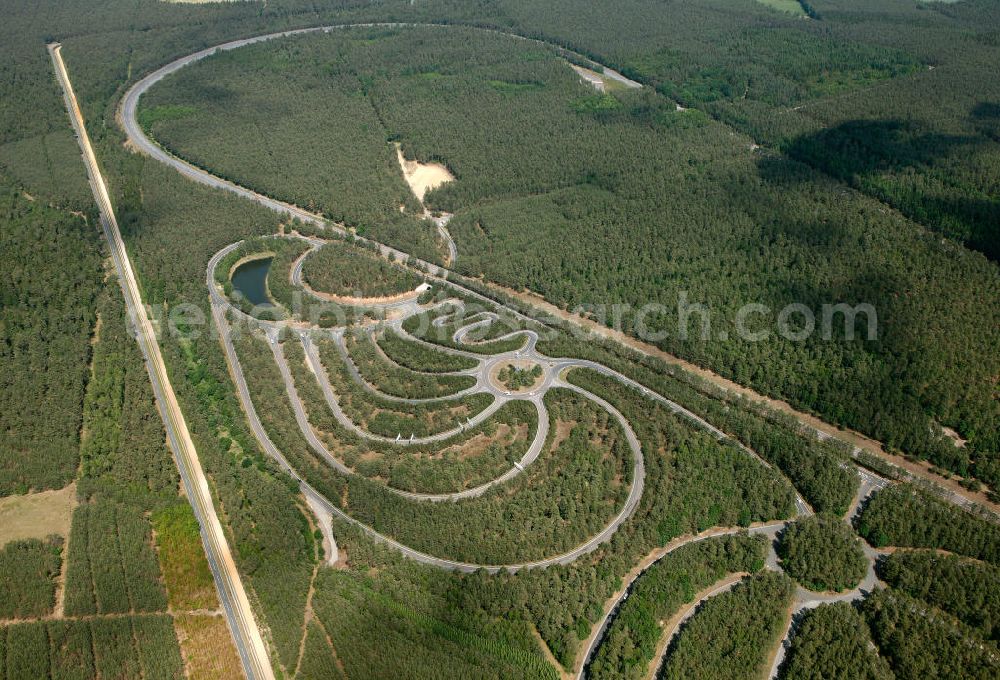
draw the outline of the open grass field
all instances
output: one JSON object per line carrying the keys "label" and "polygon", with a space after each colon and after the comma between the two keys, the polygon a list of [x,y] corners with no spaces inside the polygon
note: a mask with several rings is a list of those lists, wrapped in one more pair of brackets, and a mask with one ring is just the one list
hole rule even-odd
{"label": "open grass field", "polygon": [[174,616],[174,627],[178,638],[188,680],[228,680],[242,676],[242,668],[224,617],[220,615],[194,615],[183,614]]}
{"label": "open grass field", "polygon": [[212,610],[217,608],[219,604],[212,575],[204,553],[198,524],[191,508],[187,503],[167,507],[153,515],[153,527],[160,565],[167,590],[169,607],[174,611]]}
{"label": "open grass field", "polygon": [[32,538],[43,539],[52,534],[61,535],[65,540],[69,538],[73,510],[76,505],[76,487],[75,483],[58,490],[44,491],[30,494],[0,498],[0,548],[12,541]]}

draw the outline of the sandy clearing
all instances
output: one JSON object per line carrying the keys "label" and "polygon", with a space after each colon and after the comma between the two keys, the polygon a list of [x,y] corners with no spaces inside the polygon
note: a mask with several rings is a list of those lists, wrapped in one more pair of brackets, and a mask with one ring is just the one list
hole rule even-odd
{"label": "sandy clearing", "polygon": [[952,428],[941,426],[941,429],[944,434],[953,441],[956,447],[963,448],[967,445],[967,441],[963,438]]}
{"label": "sandy clearing", "polygon": [[0,548],[11,541],[32,538],[43,539],[49,535],[56,534],[68,539],[73,511],[76,505],[76,483],[72,483],[62,489],[45,491],[0,499]]}
{"label": "sandy clearing", "polygon": [[427,192],[444,184],[455,181],[454,177],[444,165],[436,163],[421,163],[415,160],[408,160],[402,155],[401,144],[396,144],[397,157],[405,180],[418,200],[422,203]]}
{"label": "sandy clearing", "polygon": [[607,88],[606,84],[602,76],[598,73],[592,70],[570,63],[571,68],[581,76],[581,81],[591,86],[597,91],[602,93],[606,92]]}

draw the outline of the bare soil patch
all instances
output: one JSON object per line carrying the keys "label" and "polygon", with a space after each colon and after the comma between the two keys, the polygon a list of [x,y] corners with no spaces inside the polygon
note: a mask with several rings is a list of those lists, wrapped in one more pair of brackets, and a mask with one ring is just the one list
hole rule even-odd
{"label": "bare soil patch", "polygon": [[557,420],[555,426],[555,433],[552,444],[551,450],[557,450],[562,443],[567,440],[574,427],[578,424],[578,421],[571,421]]}
{"label": "bare soil patch", "polygon": [[74,482],[62,489],[45,491],[18,496],[0,498],[0,548],[11,541],[31,538],[42,539],[54,533],[68,539],[73,511],[76,505],[76,487]]}
{"label": "bare soil patch", "polygon": [[444,165],[437,163],[421,163],[415,160],[406,160],[402,152],[401,147],[398,143],[396,147],[398,160],[405,180],[418,200],[422,203],[427,192],[444,184],[455,180],[454,176]]}

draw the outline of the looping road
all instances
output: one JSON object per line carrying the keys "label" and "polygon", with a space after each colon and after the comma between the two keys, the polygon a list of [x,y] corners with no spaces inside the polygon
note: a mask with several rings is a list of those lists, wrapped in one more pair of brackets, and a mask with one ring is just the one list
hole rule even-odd
{"label": "looping road", "polygon": [[[500,359],[527,358],[545,365],[545,385],[530,395],[513,398],[530,398],[539,410],[539,428],[531,448],[517,468],[479,488],[458,493],[476,495],[493,485],[508,481],[536,458],[545,439],[548,420],[542,399],[544,391],[555,386],[573,390],[607,410],[621,424],[633,455],[634,473],[629,496],[616,518],[600,533],[569,552],[533,562],[499,565],[483,565],[444,559],[416,551],[355,520],[326,499],[300,477],[269,438],[258,418],[231,341],[227,312],[262,327],[271,337],[286,324],[258,321],[242,313],[220,295],[213,280],[214,264],[237,243],[213,257],[208,277],[213,319],[220,332],[229,368],[252,430],[265,452],[277,461],[299,484],[310,502],[359,528],[374,539],[396,549],[411,559],[436,567],[467,572],[483,569],[493,573],[568,563],[593,550],[609,538],[637,507],[643,490],[644,469],[640,445],[629,423],[612,405],[581,388],[564,382],[560,375],[571,368],[589,368],[614,379],[657,402],[706,431],[719,440],[730,443],[770,468],[756,453],[687,409],[621,374],[595,362],[547,357],[536,352],[537,334],[530,330],[517,330],[490,341],[505,339],[521,333],[527,339],[523,349],[500,355]],[[166,76],[214,53],[276,38],[346,27],[336,26],[287,31],[233,41],[183,57],[151,73],[129,89],[122,100],[121,123],[131,143],[142,152],[171,167],[193,181],[240,195],[272,210],[344,235],[346,229],[310,212],[260,194],[215,176],[170,154],[147,137],[137,122],[136,112],[141,95]],[[312,432],[298,399],[279,343],[273,343],[273,354],[285,381],[287,394],[296,412],[296,419],[312,447],[340,473],[353,473],[326,450]],[[383,255],[414,265],[443,282],[451,273],[446,269],[381,244],[363,238]],[[478,360],[480,375],[486,363],[498,360],[478,353],[442,347],[406,334],[399,319],[387,324],[408,340]],[[449,281],[447,285],[529,324],[534,321],[518,311],[504,307],[474,291]],[[479,375],[474,390],[494,390],[495,404],[478,416],[482,421],[510,396]],[[479,321],[458,328],[451,340],[462,344],[467,334],[494,321],[497,315],[489,313]],[[322,370],[306,336],[299,336],[322,387]],[[796,511],[802,516],[813,511],[796,492]],[[331,390],[323,389],[330,406],[345,426]],[[406,317],[420,308],[408,301],[397,307]],[[604,74],[633,86],[639,86],[602,66]],[[450,431],[425,440],[439,441],[455,434]],[[375,436],[352,425],[351,430],[370,439]],[[445,500],[437,497],[414,495],[415,500]],[[352,379],[362,378],[353,366]],[[301,276],[301,260],[293,274]],[[584,658],[588,659],[595,645],[590,645]],[[443,317],[435,322],[440,325],[446,321]],[[450,499],[467,497],[453,494]],[[398,26],[411,24],[378,24]]]}
{"label": "looping road", "polygon": [[[469,563],[439,558],[412,549],[351,518],[305,482],[271,441],[260,421],[233,344],[227,314],[234,314],[243,321],[261,328],[266,335],[281,376],[299,428],[311,448],[341,474],[355,474],[326,448],[312,429],[304,406],[297,392],[279,337],[283,329],[290,329],[302,344],[307,363],[316,379],[328,406],[340,424],[355,435],[387,444],[396,444],[395,440],[370,433],[351,420],[343,411],[311,337],[315,333],[336,333],[317,328],[301,329],[301,321],[259,321],[235,308],[219,288],[215,279],[215,271],[223,257],[233,250],[235,245],[224,249],[211,258],[206,274],[214,320],[219,332],[230,370],[252,430],[264,450],[299,481],[304,493],[331,513],[352,522],[378,541],[396,548],[412,559],[433,566],[464,571],[483,569],[494,573],[502,569],[510,571],[568,563],[594,550],[609,539],[634,511],[642,497],[644,482],[644,462],[639,441],[625,417],[604,400],[576,386],[562,383],[557,372],[566,366],[534,352],[534,345],[537,335],[532,331],[514,331],[530,336],[525,349],[489,357],[426,343],[438,351],[475,356],[480,363],[478,386],[495,397],[493,403],[463,425],[448,431],[405,442],[414,444],[441,443],[486,420],[512,398],[530,400],[537,409],[538,421],[535,437],[527,452],[515,466],[503,475],[475,488],[447,494],[418,494],[387,487],[391,491],[412,500],[437,502],[465,500],[479,496],[494,486],[511,480],[538,458],[548,438],[550,424],[543,395],[554,386],[572,390],[593,401],[617,419],[624,432],[633,457],[633,474],[628,496],[619,512],[602,531],[568,552],[537,561],[497,565]],[[485,372],[495,361],[524,356],[549,367],[541,384],[528,392],[514,396],[491,383]],[[470,328],[466,324],[454,334],[460,337]],[[424,311],[410,308],[411,313]],[[401,321],[392,322],[394,329]],[[481,320],[470,325],[482,325]]]}

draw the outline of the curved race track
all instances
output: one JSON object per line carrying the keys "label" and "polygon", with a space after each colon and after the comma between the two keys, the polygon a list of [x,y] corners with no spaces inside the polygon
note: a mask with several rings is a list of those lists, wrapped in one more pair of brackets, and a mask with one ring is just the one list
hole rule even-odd
{"label": "curved race track", "polygon": [[[276,332],[288,324],[255,320],[232,307],[217,289],[213,274],[218,261],[238,244],[234,244],[215,255],[209,264],[207,284],[211,292],[213,315],[224,344],[228,363],[253,431],[263,448],[302,484],[304,492],[336,515],[358,525],[372,537],[398,549],[415,560],[435,566],[466,571],[482,568],[492,571],[566,564],[595,549],[610,537],[629,517],[641,499],[644,476],[642,453],[638,440],[625,418],[606,402],[580,388],[563,382],[558,377],[563,370],[576,367],[592,368],[613,377],[651,397],[723,440],[732,441],[723,433],[677,404],[594,362],[571,359],[553,359],[539,354],[533,349],[538,336],[532,331],[515,331],[527,335],[527,344],[515,354],[549,365],[544,388],[529,396],[539,411],[539,434],[546,427],[541,424],[547,419],[540,401],[544,391],[554,386],[567,387],[592,400],[613,415],[623,427],[633,455],[633,478],[628,498],[618,514],[603,531],[569,552],[533,562],[492,565],[466,563],[431,556],[409,548],[354,520],[323,498],[298,476],[267,436],[257,416],[235,352],[230,341],[227,311],[259,325],[274,341]],[[330,26],[286,31],[230,42],[183,57],[155,71],[135,84],[124,96],[121,111],[123,126],[131,142],[140,150],[196,182],[238,194],[273,210],[338,233],[346,233],[343,228],[305,210],[268,197],[217,177],[167,152],[148,137],[137,122],[138,104],[142,94],[166,76],[215,53],[273,39],[322,31],[327,32],[348,26]],[[293,384],[279,342],[271,342],[275,360],[286,382],[286,391],[296,413],[296,418],[311,447],[341,473],[352,473],[329,452],[312,432]],[[523,460],[505,475],[475,489],[443,495],[409,495],[416,500],[450,500],[479,495],[492,486],[514,477],[537,457],[545,440],[537,437]],[[327,401],[340,423],[361,436],[379,438],[358,428],[337,407],[336,396],[317,370],[316,374]],[[436,276],[447,276],[447,270],[377,243],[383,255],[394,254],[396,258],[413,263]],[[473,425],[490,415],[510,397],[490,387],[487,381],[480,380],[476,385],[494,392],[495,403],[475,418]],[[307,334],[301,333],[300,340],[312,364],[316,358]],[[399,310],[413,314],[420,309],[412,301],[396,306]],[[454,333],[459,342],[471,328],[490,320],[484,319]],[[497,305],[477,293],[449,283],[470,296]],[[428,437],[423,441],[439,441],[454,435],[454,431]],[[810,512],[800,497],[798,503],[800,512]],[[528,319],[514,310],[506,310],[523,320]],[[397,320],[396,330],[402,332]]]}
{"label": "curved race track", "polygon": [[[560,378],[571,368],[588,368],[612,378],[665,407],[721,441],[736,445],[741,451],[769,467],[757,454],[687,409],[604,365],[586,360],[546,357],[534,349],[539,336],[532,330],[519,330],[492,340],[523,334],[527,340],[521,349],[493,356],[432,345],[435,349],[477,359],[479,366],[463,373],[476,377],[476,385],[459,393],[427,400],[405,399],[384,394],[365,382],[348,356],[337,332],[326,331],[335,340],[353,380],[381,398],[411,403],[454,399],[476,391],[491,393],[495,401],[462,427],[412,441],[416,443],[440,442],[488,418],[510,399],[527,399],[535,405],[539,423],[532,444],[518,463],[506,473],[475,488],[444,494],[418,494],[385,487],[391,491],[415,501],[454,501],[477,497],[493,486],[508,482],[534,462],[541,453],[548,436],[549,418],[542,397],[552,386],[573,390],[605,410],[621,424],[633,458],[632,482],[627,499],[610,523],[599,533],[570,551],[535,561],[500,564],[479,564],[442,558],[413,549],[356,520],[320,494],[301,477],[267,435],[254,406],[239,360],[231,341],[229,316],[258,325],[271,340],[272,354],[282,376],[298,425],[312,450],[341,474],[354,473],[325,448],[310,426],[276,334],[286,327],[291,331],[291,341],[300,342],[327,403],[340,424],[361,437],[392,443],[391,439],[366,432],[344,414],[323,369],[310,335],[320,331],[297,324],[255,320],[230,305],[215,283],[214,270],[220,259],[239,244],[234,244],[216,254],[209,264],[206,283],[209,289],[214,322],[218,328],[231,374],[252,431],[263,449],[298,482],[307,499],[333,515],[356,526],[373,539],[395,549],[410,559],[435,567],[466,572],[482,569],[492,573],[570,563],[604,544],[633,513],[642,498],[644,479],[643,457],[640,444],[628,421],[610,403]],[[225,43],[176,60],[147,76],[130,88],[122,100],[121,121],[129,140],[138,149],[200,184],[234,193],[270,209],[333,232],[346,233],[343,228],[317,215],[222,179],[169,153],[146,136],[136,120],[140,96],[168,75],[217,52],[286,36],[336,30],[341,25],[281,32]],[[510,395],[488,380],[489,368],[497,362],[514,358],[530,360],[545,366],[544,382],[526,394]],[[379,243],[369,241],[383,254],[415,265],[443,283],[450,271]],[[428,344],[423,340],[409,335],[402,329],[402,319],[427,310],[411,299],[390,305],[398,315],[386,324],[409,341]],[[524,322],[533,321],[516,310],[508,309],[474,291],[449,281],[446,285]],[[451,341],[476,345],[465,337],[472,330],[490,322],[496,315],[488,314],[456,329]],[[588,644],[582,662],[591,656],[609,619],[607,614]],[[796,491],[796,510],[801,515],[811,514],[811,509]],[[301,258],[291,274],[295,285],[301,277]],[[323,239],[307,239],[315,247],[321,246]],[[621,76],[605,69],[606,76],[621,80]],[[453,243],[447,245],[454,255]]]}

